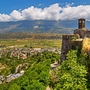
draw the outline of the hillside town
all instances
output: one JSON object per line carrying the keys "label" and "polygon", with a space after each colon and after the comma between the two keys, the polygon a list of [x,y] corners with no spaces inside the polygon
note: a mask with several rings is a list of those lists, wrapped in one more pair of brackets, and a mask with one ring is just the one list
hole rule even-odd
{"label": "hillside town", "polygon": [[[25,60],[26,59],[30,56],[34,55],[38,53],[41,53],[45,51],[57,53],[61,54],[59,53],[61,53],[61,49],[57,48],[18,48],[16,47],[12,48],[12,46],[8,48],[0,48],[0,57],[1,59],[3,55],[6,55],[7,56],[9,52],[9,57],[12,58],[17,58],[19,60]],[[6,76],[2,75],[0,75],[0,84],[2,84],[4,82],[9,82],[23,75],[25,71],[21,69],[23,68],[21,67],[26,67],[24,68],[28,69],[29,65],[28,63],[22,63],[24,64],[19,64],[16,68],[15,72],[13,75],[12,73]],[[8,67],[5,65],[0,65],[0,70],[2,70]],[[54,68],[56,67],[56,62],[55,64],[51,64],[51,67]],[[7,60],[9,60],[8,58]]]}

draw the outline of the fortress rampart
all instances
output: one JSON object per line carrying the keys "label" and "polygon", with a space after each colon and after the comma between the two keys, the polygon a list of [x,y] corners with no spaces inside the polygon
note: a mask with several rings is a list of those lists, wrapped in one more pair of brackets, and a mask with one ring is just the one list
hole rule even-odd
{"label": "fortress rampart", "polygon": [[82,43],[82,39],[79,39],[79,35],[78,34],[75,34],[71,35],[63,35],[62,38],[62,42],[61,55],[61,63],[63,59],[64,61],[66,58],[66,54],[67,54],[69,50],[74,49],[78,49],[79,47]]}
{"label": "fortress rampart", "polygon": [[61,61],[66,59],[66,56],[69,50],[74,49],[79,49],[79,48],[82,44],[84,38],[90,38],[90,30],[86,29],[85,26],[85,19],[81,18],[82,19],[78,19],[78,29],[76,29],[74,30],[74,34],[70,35],[72,34],[68,35],[62,35],[62,42],[61,55],[61,59],[60,63],[63,62]]}

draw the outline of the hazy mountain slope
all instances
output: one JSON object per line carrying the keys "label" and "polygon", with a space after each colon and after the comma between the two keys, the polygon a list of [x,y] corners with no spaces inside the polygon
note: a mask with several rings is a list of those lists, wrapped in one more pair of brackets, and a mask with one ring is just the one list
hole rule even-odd
{"label": "hazy mountain slope", "polygon": [[[47,20],[34,20],[30,21],[28,20],[25,20],[21,21],[16,21],[4,22],[0,22],[0,33],[4,33],[17,32],[23,32],[38,33],[59,33],[63,34],[67,33],[70,34],[68,33],[73,33],[73,31],[76,27],[77,29],[77,21],[75,20],[71,20],[61,21]],[[87,22],[87,25],[90,29],[90,22]]]}

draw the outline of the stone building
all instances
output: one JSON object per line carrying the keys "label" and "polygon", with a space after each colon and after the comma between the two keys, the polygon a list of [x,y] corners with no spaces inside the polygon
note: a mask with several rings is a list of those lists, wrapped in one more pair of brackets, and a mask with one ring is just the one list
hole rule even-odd
{"label": "stone building", "polygon": [[61,55],[61,59],[60,63],[63,62],[61,61],[66,59],[66,54],[67,56],[68,51],[74,48],[76,49],[80,48],[80,47],[82,44],[82,42],[85,37],[90,38],[90,30],[86,29],[85,26],[85,19],[82,18],[78,19],[78,29],[76,29],[74,30],[74,34],[70,35],[62,35],[62,42]]}
{"label": "stone building", "polygon": [[89,31],[86,27],[85,29],[85,19],[81,19],[83,18],[79,19],[78,20],[78,29],[76,29],[74,30],[74,34],[79,34],[80,36],[80,38],[86,38],[84,37],[90,38],[90,29]]}

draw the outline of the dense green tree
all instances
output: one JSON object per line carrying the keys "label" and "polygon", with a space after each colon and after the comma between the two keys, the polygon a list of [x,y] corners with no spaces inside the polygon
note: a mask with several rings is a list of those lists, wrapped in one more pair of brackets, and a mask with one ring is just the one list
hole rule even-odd
{"label": "dense green tree", "polygon": [[78,58],[77,55],[77,51],[75,50],[70,51],[67,55],[67,60],[63,61],[60,67],[59,68],[58,74],[59,78],[59,81],[56,85],[55,90],[87,90],[86,83],[87,80],[85,79],[87,72],[84,66],[77,62]]}
{"label": "dense green tree", "polygon": [[32,82],[34,82],[32,84],[28,86],[25,90],[45,90],[46,87],[41,83],[37,80],[33,80]]}
{"label": "dense green tree", "polygon": [[[4,55],[4,57],[0,59],[1,62],[4,62],[5,65],[6,61],[5,63],[6,60],[7,62],[7,66],[10,67],[7,69],[11,69],[12,74],[13,73],[15,72],[15,68],[18,64],[22,63],[26,62],[24,63],[28,62],[29,66],[27,70],[26,69],[24,75],[16,79],[11,81],[11,82],[1,85],[0,90],[45,90],[45,89],[48,85],[50,80],[49,79],[50,75],[49,71],[50,73],[50,67],[51,61],[54,57],[54,61],[56,57],[58,60],[59,54],[54,53],[46,51],[41,53],[35,54],[31,56],[25,60],[23,60],[15,58],[10,58],[8,61],[7,60],[7,59]],[[5,71],[6,73],[6,70],[2,70]]]}
{"label": "dense green tree", "polygon": [[19,86],[20,84],[20,86],[22,90],[27,90],[25,89],[29,84],[29,80],[27,76],[25,75],[24,75],[18,79],[17,80],[16,82]]}
{"label": "dense green tree", "polygon": [[0,90],[7,90],[9,86],[9,85],[5,83],[6,84],[0,84]]}
{"label": "dense green tree", "polygon": [[8,90],[21,90],[20,86],[15,83],[11,85],[10,86]]}
{"label": "dense green tree", "polygon": [[47,71],[45,72],[46,71],[42,71],[38,77],[39,82],[43,83],[44,87],[45,86],[49,84],[49,73]]}

